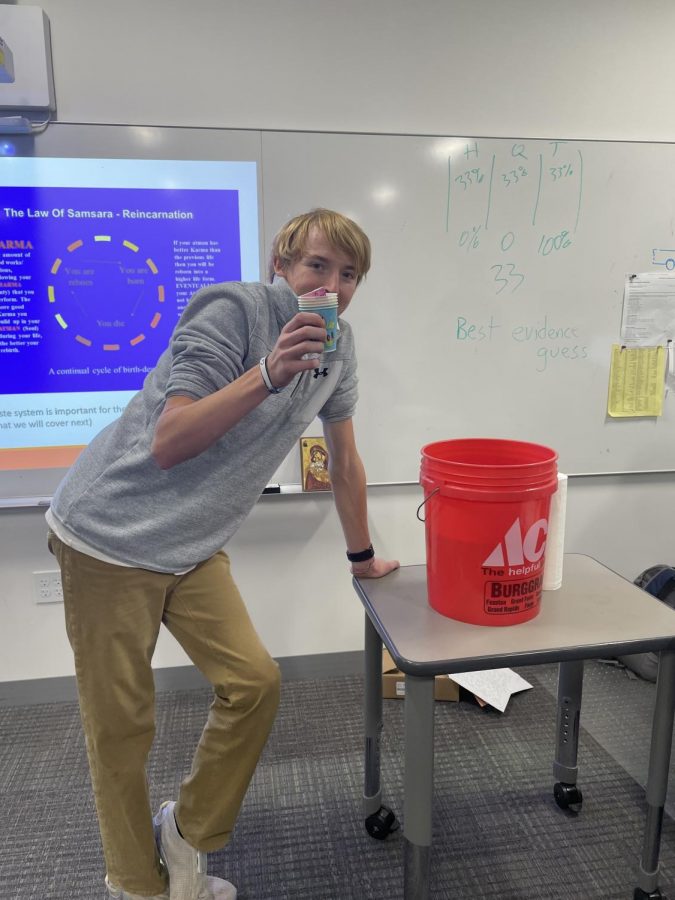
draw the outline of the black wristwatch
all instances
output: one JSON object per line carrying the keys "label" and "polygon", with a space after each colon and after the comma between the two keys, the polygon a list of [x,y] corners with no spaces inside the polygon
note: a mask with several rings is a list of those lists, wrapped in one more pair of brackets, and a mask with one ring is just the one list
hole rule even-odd
{"label": "black wristwatch", "polygon": [[349,561],[353,563],[364,562],[375,557],[375,553],[371,542],[369,547],[362,551],[351,553],[348,550],[346,554]]}

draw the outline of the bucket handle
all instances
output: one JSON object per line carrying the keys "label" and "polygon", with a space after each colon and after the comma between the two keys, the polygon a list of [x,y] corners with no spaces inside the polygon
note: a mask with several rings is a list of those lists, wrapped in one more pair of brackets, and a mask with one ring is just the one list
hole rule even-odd
{"label": "bucket handle", "polygon": [[418,507],[416,512],[416,516],[419,521],[424,523],[426,520],[420,517],[420,511],[425,504],[437,493],[440,491],[440,487],[436,487],[423,501]]}

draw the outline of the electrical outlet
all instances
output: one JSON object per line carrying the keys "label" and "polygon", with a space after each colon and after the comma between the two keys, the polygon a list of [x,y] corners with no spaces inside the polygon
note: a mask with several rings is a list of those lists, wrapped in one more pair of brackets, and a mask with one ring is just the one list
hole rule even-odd
{"label": "electrical outlet", "polygon": [[60,571],[55,570],[51,571],[39,571],[33,572],[33,590],[35,602],[39,604],[50,603],[63,602],[63,595]]}

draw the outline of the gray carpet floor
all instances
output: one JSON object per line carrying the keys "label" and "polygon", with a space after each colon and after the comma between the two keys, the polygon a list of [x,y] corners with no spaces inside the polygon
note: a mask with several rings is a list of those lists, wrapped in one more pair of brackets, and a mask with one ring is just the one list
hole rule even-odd
{"label": "gray carpet floor", "polygon": [[[579,816],[564,813],[553,803],[551,766],[555,737],[555,666],[519,669],[534,688],[513,698],[504,714],[478,707],[467,695],[458,703],[437,704],[432,898],[498,898],[502,900],[567,900],[579,897],[607,900],[632,897],[646,808],[640,781],[646,769],[653,686],[627,677],[624,671],[590,662],[586,667],[579,760],[584,803]],[[365,834],[361,809],[363,767],[362,678],[356,675],[332,679],[285,683],[278,719],[251,785],[231,844],[209,858],[210,871],[238,884],[240,900],[345,900],[398,900],[402,897],[403,843],[400,831],[381,843]],[[0,900],[103,900],[103,865],[76,704],[0,708]],[[154,804],[175,795],[204,721],[210,698],[206,690],[158,693],[157,701],[157,740],[148,766]],[[384,801],[402,814],[403,703],[384,701],[385,725],[382,743]],[[664,895],[675,890],[675,824],[667,817],[664,824],[661,885]]]}

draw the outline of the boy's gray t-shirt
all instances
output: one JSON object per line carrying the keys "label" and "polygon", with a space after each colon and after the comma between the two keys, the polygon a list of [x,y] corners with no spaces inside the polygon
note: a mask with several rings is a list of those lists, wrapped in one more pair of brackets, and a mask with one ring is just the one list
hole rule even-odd
{"label": "boy's gray t-shirt", "polygon": [[351,328],[342,319],[336,350],[317,359],[317,368],[298,374],[280,394],[271,395],[199,456],[162,471],[149,453],[155,426],[168,395],[185,395],[198,399],[213,393],[258,364],[261,357],[272,351],[281,330],[297,311],[297,298],[283,278],[270,285],[237,282],[210,286],[195,294],[181,317],[170,344],[120,418],[105,428],[85,449],[58,488],[51,505],[52,514],[76,537],[103,553],[126,564],[161,572],[179,572],[204,560],[224,546],[260,496],[267,482],[316,415],[329,422],[352,417],[357,397],[356,359]]}

